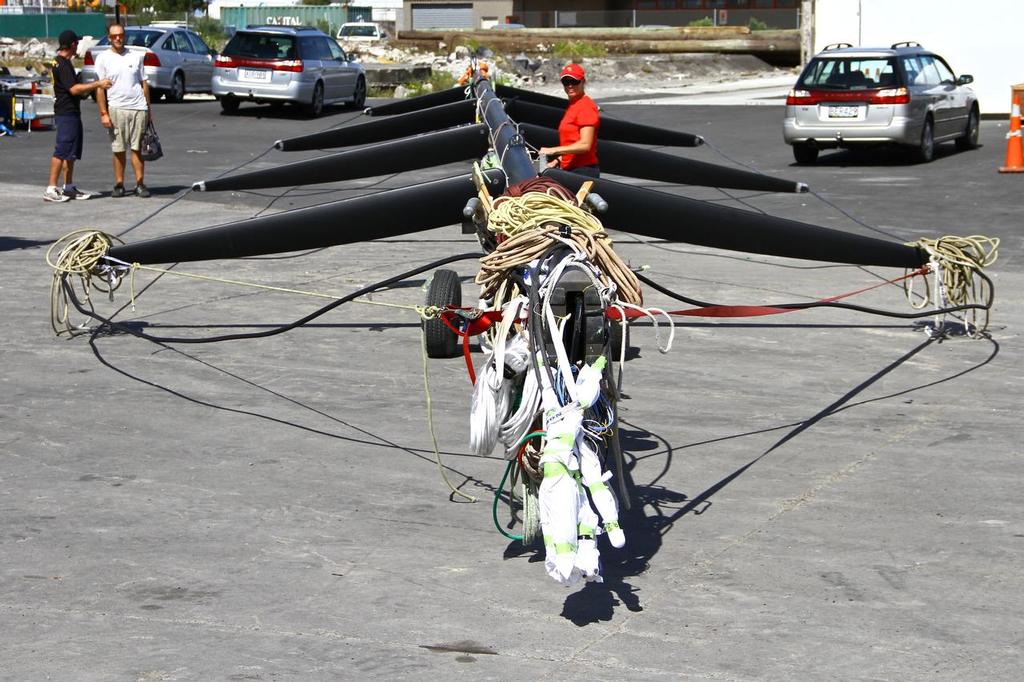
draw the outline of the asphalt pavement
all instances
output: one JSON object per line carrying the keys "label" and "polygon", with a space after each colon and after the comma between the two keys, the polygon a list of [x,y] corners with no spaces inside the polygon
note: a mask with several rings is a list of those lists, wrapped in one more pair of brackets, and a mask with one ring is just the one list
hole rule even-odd
{"label": "asphalt pavement", "polygon": [[[0,430],[0,589],[3,680],[414,680],[447,677],[488,680],[1018,679],[1022,663],[1024,503],[1020,494],[1021,286],[1020,176],[1000,175],[1007,124],[983,120],[980,149],[962,153],[944,144],[929,165],[908,165],[898,153],[823,152],[817,167],[797,167],[781,138],[781,109],[769,106],[606,105],[606,115],[702,134],[704,148],[662,151],[806,181],[814,193],[786,195],[640,184],[705,200],[899,242],[926,236],[984,234],[1001,238],[990,334],[983,339],[929,337],[927,323],[826,308],[757,318],[683,318],[667,355],[650,325],[632,330],[621,429],[632,508],[623,514],[627,548],[603,546],[606,582],[568,590],[545,576],[541,552],[498,534],[490,510],[505,462],[468,454],[469,382],[461,358],[426,363],[434,427],[448,477],[476,503],[451,496],[437,471],[428,421],[418,318],[409,309],[348,304],[294,331],[262,339],[207,344],[157,343],[109,333],[55,339],[49,320],[50,273],[43,256],[51,241],[75,229],[97,228],[131,242],[465,172],[465,164],[318,187],[203,194],[186,191],[194,181],[318,155],[270,151],[273,140],[349,123],[359,115],[341,108],[316,121],[258,106],[226,118],[214,102],[194,101],[154,109],[166,156],[146,169],[153,198],[110,199],[110,163],[93,104],[85,103],[86,150],[76,172],[79,186],[104,193],[91,201],[47,205],[41,198],[54,133],[38,132],[0,139],[0,184],[4,370]],[[112,295],[94,295],[96,310],[160,336],[195,337],[273,329],[323,306],[323,299],[177,276],[180,272],[338,296],[444,256],[476,250],[476,241],[453,226],[403,237],[273,257],[180,264],[165,274],[143,272]],[[617,233],[615,250],[657,282],[701,300],[754,305],[814,300],[868,287],[904,273],[720,251]],[[851,299],[865,306],[909,312],[901,286],[887,285]],[[399,305],[422,304],[424,275],[371,297]],[[471,299],[474,260],[454,264]],[[685,306],[647,289],[646,303],[673,309]],[[416,220],[394,205],[395,220]]]}

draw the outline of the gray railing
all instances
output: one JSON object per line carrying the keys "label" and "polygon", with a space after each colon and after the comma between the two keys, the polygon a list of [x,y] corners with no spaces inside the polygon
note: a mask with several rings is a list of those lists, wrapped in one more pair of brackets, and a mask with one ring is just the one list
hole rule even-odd
{"label": "gray railing", "polygon": [[529,28],[617,27],[684,27],[694,22],[707,21],[713,26],[747,26],[752,19],[762,23],[769,29],[793,29],[799,27],[799,10],[795,8],[779,9],[751,9],[747,10],[729,9],[725,11],[708,9],[652,10],[575,10],[530,11],[517,14],[515,20]]}

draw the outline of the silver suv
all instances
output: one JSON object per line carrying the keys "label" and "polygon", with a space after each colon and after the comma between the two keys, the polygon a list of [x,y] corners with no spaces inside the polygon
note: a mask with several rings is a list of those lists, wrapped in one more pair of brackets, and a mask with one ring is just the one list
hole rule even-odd
{"label": "silver suv", "polygon": [[318,117],[326,104],[349,102],[356,108],[364,106],[367,90],[365,73],[361,64],[351,61],[335,40],[317,29],[307,27],[251,26],[236,33],[216,58],[211,88],[226,113],[235,113],[243,100],[259,103],[280,103],[289,102],[303,106],[309,115]]}
{"label": "silver suv", "polygon": [[967,85],[974,81],[971,75],[956,76],[943,58],[911,42],[894,44],[889,48],[857,48],[845,43],[830,45],[810,61],[787,98],[784,123],[784,140],[792,146],[795,159],[799,164],[814,164],[821,149],[890,143],[906,146],[915,162],[929,162],[933,158],[935,144],[954,139],[959,150],[973,149],[978,146],[979,110],[975,93]]}

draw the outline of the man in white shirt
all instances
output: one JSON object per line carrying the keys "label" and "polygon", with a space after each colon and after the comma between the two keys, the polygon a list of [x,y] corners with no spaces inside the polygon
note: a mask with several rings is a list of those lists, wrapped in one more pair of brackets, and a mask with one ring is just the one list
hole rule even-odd
{"label": "man in white shirt", "polygon": [[131,149],[131,162],[136,180],[134,194],[140,197],[149,197],[150,193],[144,183],[144,162],[140,154],[141,142],[148,123],[152,120],[149,88],[145,73],[142,54],[125,48],[125,28],[116,22],[108,28],[108,38],[111,48],[100,53],[94,62],[98,79],[109,79],[113,85],[107,90],[97,90],[97,98],[102,124],[110,132],[115,180],[112,196],[116,198],[125,196],[124,181],[127,149]]}

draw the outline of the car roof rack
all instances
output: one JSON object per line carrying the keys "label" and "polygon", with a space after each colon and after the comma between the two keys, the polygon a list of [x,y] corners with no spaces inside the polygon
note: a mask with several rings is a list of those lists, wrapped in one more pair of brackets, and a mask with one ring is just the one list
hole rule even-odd
{"label": "car roof rack", "polygon": [[264,24],[250,24],[245,27],[246,30],[255,29],[265,29],[288,30],[294,30],[298,31],[303,30],[320,30],[315,27],[303,25],[286,25]]}
{"label": "car roof rack", "polygon": [[896,49],[904,47],[923,47],[919,42],[913,41],[901,41],[903,42],[898,42],[891,45],[889,49]]}
{"label": "car roof rack", "polygon": [[836,49],[851,48],[854,46],[850,43],[844,42],[837,42],[825,46],[822,51],[828,51]]}

